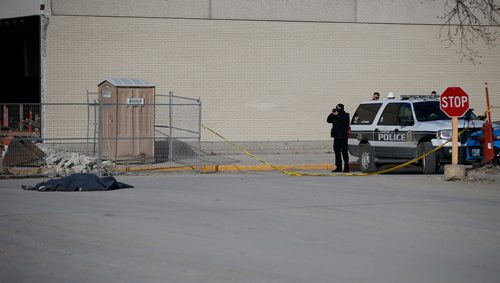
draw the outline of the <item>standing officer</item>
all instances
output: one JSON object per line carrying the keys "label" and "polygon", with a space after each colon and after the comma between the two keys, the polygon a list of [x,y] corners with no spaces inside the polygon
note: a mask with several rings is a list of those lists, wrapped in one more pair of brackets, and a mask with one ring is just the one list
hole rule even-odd
{"label": "standing officer", "polygon": [[350,172],[349,166],[348,145],[348,134],[350,122],[349,113],[344,112],[344,105],[339,103],[332,111],[327,118],[327,122],[332,124],[331,137],[334,138],[333,147],[335,155],[335,163],[336,169],[331,172],[342,172],[342,163],[344,163],[344,168],[343,172]]}

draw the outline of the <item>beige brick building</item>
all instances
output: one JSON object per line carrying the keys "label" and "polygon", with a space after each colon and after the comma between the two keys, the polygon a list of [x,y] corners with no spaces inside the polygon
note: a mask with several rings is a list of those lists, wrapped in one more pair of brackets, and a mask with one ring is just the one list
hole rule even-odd
{"label": "beige brick building", "polygon": [[[492,106],[500,106],[500,49],[477,46],[482,55],[481,64],[461,63],[454,47],[450,47],[438,37],[441,25],[437,16],[441,15],[443,1],[436,1],[346,0],[291,1],[269,0],[246,1],[242,0],[105,1],[47,0],[43,11],[34,10],[19,14],[15,8],[17,1],[8,1],[2,5],[2,19],[38,14],[41,18],[41,78],[40,101],[45,102],[85,102],[85,90],[96,90],[99,82],[108,77],[135,77],[144,79],[156,85],[157,94],[172,91],[179,95],[203,100],[203,123],[233,140],[252,143],[257,147],[304,148],[309,144],[319,150],[330,149],[329,126],[325,120],[332,107],[341,101],[352,114],[359,102],[370,99],[373,92],[378,91],[384,96],[390,91],[400,94],[429,94],[433,89],[440,93],[449,86],[460,86],[469,93],[472,107],[479,113],[485,110],[484,83],[488,81]],[[215,136],[205,131],[201,139],[207,142],[220,140]],[[493,108],[493,120],[500,120],[500,109]],[[45,124],[46,133],[51,133],[51,125]]]}

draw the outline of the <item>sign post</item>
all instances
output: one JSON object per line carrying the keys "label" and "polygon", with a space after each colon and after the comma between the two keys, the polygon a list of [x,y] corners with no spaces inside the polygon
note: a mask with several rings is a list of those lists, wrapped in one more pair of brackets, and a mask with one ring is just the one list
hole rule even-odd
{"label": "sign post", "polygon": [[483,164],[492,163],[494,160],[493,136],[493,132],[492,128],[491,119],[490,105],[489,101],[488,86],[486,82],[485,84],[486,95],[487,113],[487,122],[483,125],[482,129],[483,133],[483,161],[482,159]]}
{"label": "sign post", "polygon": [[457,165],[458,163],[458,117],[454,116],[452,118],[452,165]]}
{"label": "sign post", "polygon": [[466,114],[469,109],[469,98],[468,94],[459,87],[448,87],[443,93],[440,97],[440,107],[448,116],[452,118],[452,165],[458,165],[458,118]]}
{"label": "sign post", "polygon": [[[440,97],[440,107],[442,111],[452,118],[452,160],[453,172],[458,172],[457,165],[458,167],[458,118],[466,114],[469,109],[469,98],[468,94],[459,87],[448,87],[443,93]],[[456,176],[449,178],[446,176],[447,171],[445,166],[445,179],[450,180],[455,178]],[[463,168],[463,175],[465,175],[465,168]]]}

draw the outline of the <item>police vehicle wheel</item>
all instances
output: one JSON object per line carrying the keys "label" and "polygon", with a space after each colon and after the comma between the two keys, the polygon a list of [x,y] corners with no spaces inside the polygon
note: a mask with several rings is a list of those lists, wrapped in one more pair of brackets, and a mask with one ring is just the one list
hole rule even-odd
{"label": "police vehicle wheel", "polygon": [[376,171],[375,157],[375,153],[372,147],[368,144],[360,144],[359,147],[359,162],[360,170],[365,173],[367,173]]}
{"label": "police vehicle wheel", "polygon": [[[437,158],[437,154],[433,153],[421,159],[422,170],[424,174],[433,174],[437,173],[438,167]],[[419,144],[419,154],[422,155],[426,153],[431,151],[433,148],[431,142],[423,142]]]}

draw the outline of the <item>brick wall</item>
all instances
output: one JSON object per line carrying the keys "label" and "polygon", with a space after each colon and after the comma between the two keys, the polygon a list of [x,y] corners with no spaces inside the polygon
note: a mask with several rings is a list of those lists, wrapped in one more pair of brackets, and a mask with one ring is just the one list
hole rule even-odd
{"label": "brick wall", "polygon": [[[472,108],[485,110],[484,82],[488,82],[490,87],[491,104],[500,106],[500,96],[496,95],[500,90],[500,53],[498,48],[489,50],[480,48],[484,56],[480,66],[459,61],[454,48],[449,48],[437,38],[439,25],[409,25],[302,22],[211,20],[105,17],[50,16],[47,38],[45,102],[86,102],[85,90],[96,90],[99,82],[108,77],[134,77],[144,79],[156,85],[157,94],[173,91],[178,95],[203,99],[203,123],[231,139],[238,141],[302,141],[329,140],[329,126],[325,120],[332,107],[341,102],[345,104],[347,111],[352,113],[359,102],[371,98],[372,91],[379,91],[384,97],[389,90],[399,94],[429,94],[433,89],[440,93],[448,86],[460,85],[470,94]],[[210,141],[219,139],[204,131],[203,140]],[[70,113],[46,113],[48,119],[57,115],[79,115]],[[51,134],[63,129],[52,129],[47,124],[46,133]],[[494,110],[493,118],[500,121],[500,110]]]}

